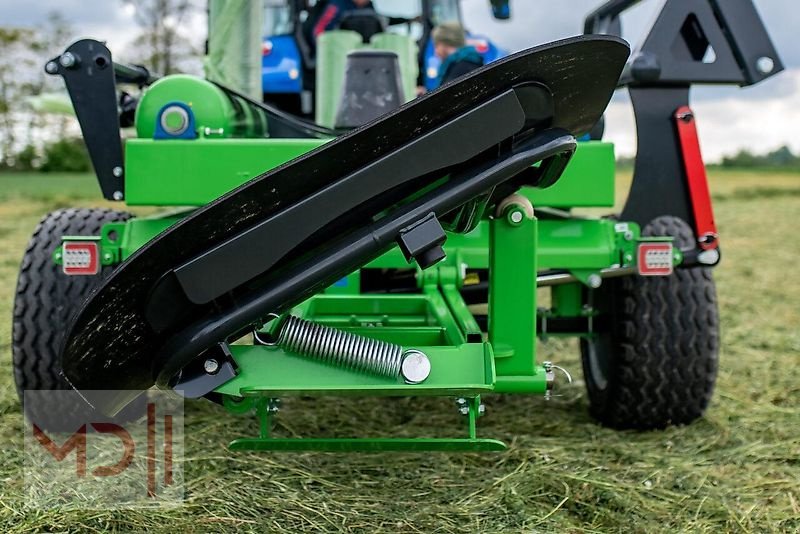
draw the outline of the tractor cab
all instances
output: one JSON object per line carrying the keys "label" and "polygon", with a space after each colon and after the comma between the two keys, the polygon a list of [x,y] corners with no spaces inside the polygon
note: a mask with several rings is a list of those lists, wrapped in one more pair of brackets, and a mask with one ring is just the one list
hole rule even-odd
{"label": "tractor cab", "polygon": [[[318,37],[315,33],[315,28],[330,4],[330,0],[265,0],[262,54],[262,81],[264,101],[293,114],[311,117],[314,111],[317,80]],[[353,10],[341,16],[334,30],[352,31],[360,35],[364,44],[369,43],[376,34],[392,34],[408,37],[417,44],[417,84],[429,90],[434,87],[440,63],[434,52],[430,31],[437,25],[447,21],[457,21],[463,24],[460,0],[373,0],[372,7]],[[482,55],[486,64],[508,54],[500,48],[485,36],[468,34],[468,43]],[[504,0],[491,0],[492,14],[499,19],[510,18],[508,2]]]}

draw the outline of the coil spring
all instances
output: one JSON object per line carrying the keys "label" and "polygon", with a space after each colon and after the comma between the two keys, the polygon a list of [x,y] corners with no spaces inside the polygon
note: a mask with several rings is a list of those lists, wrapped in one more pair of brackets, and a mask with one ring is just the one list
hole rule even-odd
{"label": "coil spring", "polygon": [[389,377],[399,377],[405,351],[400,346],[381,341],[363,337],[295,317],[290,315],[281,326],[277,339],[276,345],[285,350],[312,357],[331,364],[357,371]]}

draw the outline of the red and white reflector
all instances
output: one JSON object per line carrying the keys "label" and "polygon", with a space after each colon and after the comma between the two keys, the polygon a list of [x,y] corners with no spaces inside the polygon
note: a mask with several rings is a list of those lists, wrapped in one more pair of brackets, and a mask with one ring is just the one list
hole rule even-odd
{"label": "red and white reflector", "polygon": [[672,243],[641,243],[638,247],[637,261],[638,273],[645,276],[664,276],[671,275],[673,271],[673,248]]}
{"label": "red and white reflector", "polygon": [[100,271],[100,266],[99,247],[97,242],[65,241],[62,246],[62,265],[63,273],[67,275],[97,275]]}

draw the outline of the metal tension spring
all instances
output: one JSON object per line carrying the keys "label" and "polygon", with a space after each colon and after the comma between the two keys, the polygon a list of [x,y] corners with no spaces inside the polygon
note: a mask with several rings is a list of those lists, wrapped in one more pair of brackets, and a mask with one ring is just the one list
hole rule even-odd
{"label": "metal tension spring", "polygon": [[405,349],[401,346],[360,336],[293,316],[288,316],[279,328],[275,342],[263,342],[254,331],[255,340],[265,345],[273,346],[334,365],[361,372],[393,378],[402,377],[407,384],[418,384],[427,379],[431,369],[430,361],[424,353],[415,349]]}

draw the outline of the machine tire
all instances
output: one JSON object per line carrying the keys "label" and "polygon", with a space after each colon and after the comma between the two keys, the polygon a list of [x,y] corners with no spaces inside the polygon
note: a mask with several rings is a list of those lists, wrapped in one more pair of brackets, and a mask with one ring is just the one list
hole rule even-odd
{"label": "machine tire", "polygon": [[[582,361],[592,415],[604,425],[615,428],[644,430],[687,424],[702,416],[712,396],[717,372],[719,341],[719,319],[715,287],[710,267],[677,268],[670,277],[650,277],[632,276],[606,280],[593,297],[602,316],[597,323],[606,325],[593,340],[581,339]],[[691,248],[695,245],[692,229],[681,219],[671,216],[660,216],[643,228],[643,236],[673,236],[677,248]]]}
{"label": "machine tire", "polygon": [[[12,342],[13,364],[17,392],[22,403],[24,390],[66,390],[71,389],[60,374],[61,366],[59,353],[68,320],[92,291],[114,268],[105,266],[99,276],[65,276],[52,259],[52,252],[59,246],[64,235],[99,235],[104,224],[127,221],[133,216],[129,213],[105,209],[85,209],[69,208],[48,213],[38,224],[29,242],[21,263],[14,301]],[[34,406],[25,406],[26,415],[34,420],[63,421],[66,426],[70,418],[78,412],[85,414],[84,410],[75,406],[65,407],[55,402],[44,407],[40,401]],[[138,417],[141,408],[132,404],[128,419]]]}

